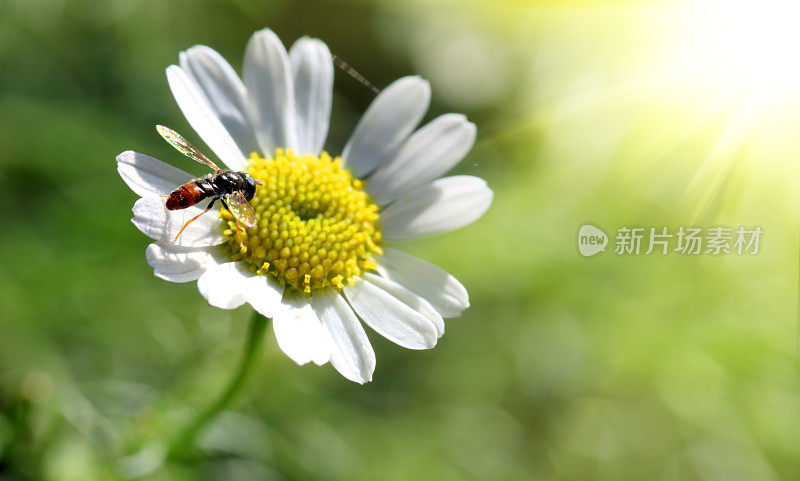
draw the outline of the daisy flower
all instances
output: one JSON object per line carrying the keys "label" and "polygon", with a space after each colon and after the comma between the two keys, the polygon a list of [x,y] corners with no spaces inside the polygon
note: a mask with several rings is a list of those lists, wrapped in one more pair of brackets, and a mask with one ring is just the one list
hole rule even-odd
{"label": "daisy flower", "polygon": [[188,225],[177,240],[173,239],[186,221],[203,211],[205,204],[181,210],[166,210],[163,196],[194,178],[190,174],[144,154],[127,151],[117,157],[119,175],[140,198],[133,207],[133,225],[154,241],[146,248],[146,259],[157,277],[173,282],[197,281],[199,291],[210,305],[229,310],[247,303],[272,322],[278,346],[297,364],[330,362],[345,378],[361,383],[371,381],[376,357],[361,322],[388,339],[408,349],[430,349],[444,332],[443,318],[459,316],[469,305],[467,290],[457,279],[440,268],[390,247],[393,241],[449,232],[477,220],[489,207],[494,194],[482,179],[470,176],[441,177],[464,157],[475,141],[476,129],[463,115],[445,114],[418,128],[431,100],[430,84],[416,76],[398,79],[378,94],[357,125],[340,156],[334,157],[323,151],[330,120],[334,69],[330,51],[319,39],[301,38],[287,51],[273,31],[266,29],[254,33],[246,48],[241,78],[215,50],[199,45],[180,53],[179,64],[166,68],[169,86],[179,107],[196,133],[230,170],[248,172],[261,183],[251,202],[258,222],[251,228],[241,228],[227,211],[218,206]]}

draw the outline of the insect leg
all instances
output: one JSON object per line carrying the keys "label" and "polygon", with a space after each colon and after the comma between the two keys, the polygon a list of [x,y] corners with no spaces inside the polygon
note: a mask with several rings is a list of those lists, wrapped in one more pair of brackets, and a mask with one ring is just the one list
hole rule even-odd
{"label": "insect leg", "polygon": [[332,57],[333,63],[350,75],[356,80],[361,83],[377,95],[381,91],[369,82],[369,81],[353,68],[336,55],[333,55]]}
{"label": "insect leg", "polygon": [[177,241],[181,234],[190,223],[194,221],[207,212],[212,208],[217,199],[213,198],[205,210],[199,214],[195,216],[185,223],[178,233],[174,238],[174,242],[178,242]]}
{"label": "insect leg", "polygon": [[[242,232],[245,229],[241,225],[237,219],[236,224],[236,235],[239,242],[240,247],[240,251],[243,255],[247,251],[247,247],[244,242],[241,236]],[[224,199],[220,198],[220,202],[221,202],[224,208],[230,212],[231,210],[227,203]]]}

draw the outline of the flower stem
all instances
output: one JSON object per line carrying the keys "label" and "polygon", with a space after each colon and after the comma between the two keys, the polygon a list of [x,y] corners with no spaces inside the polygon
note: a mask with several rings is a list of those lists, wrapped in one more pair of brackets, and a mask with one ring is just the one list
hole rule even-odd
{"label": "flower stem", "polygon": [[231,403],[234,398],[239,394],[246,382],[256,357],[256,353],[263,342],[264,334],[268,319],[255,311],[251,319],[242,357],[237,370],[225,389],[212,404],[198,414],[192,422],[186,426],[176,438],[169,451],[168,458],[182,458],[189,452],[198,433],[216,416]]}

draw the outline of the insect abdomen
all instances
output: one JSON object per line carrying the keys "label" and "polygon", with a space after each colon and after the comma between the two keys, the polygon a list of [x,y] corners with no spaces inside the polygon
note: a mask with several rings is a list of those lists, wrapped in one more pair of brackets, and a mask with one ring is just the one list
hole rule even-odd
{"label": "insect abdomen", "polygon": [[206,192],[194,182],[179,187],[172,192],[167,199],[166,204],[166,208],[169,210],[178,210],[187,208],[194,205],[199,202],[207,196]]}

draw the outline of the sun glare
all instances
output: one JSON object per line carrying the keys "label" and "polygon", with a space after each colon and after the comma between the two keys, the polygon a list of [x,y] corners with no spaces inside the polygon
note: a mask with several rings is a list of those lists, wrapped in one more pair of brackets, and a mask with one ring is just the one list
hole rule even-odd
{"label": "sun glare", "polygon": [[[797,134],[800,129],[800,0],[688,0],[679,4],[660,5],[655,11],[640,10],[642,25],[652,43],[644,42],[634,48],[644,61],[640,76],[628,77],[628,84],[634,87],[626,92],[657,94],[672,106],[679,106],[685,113],[682,125],[674,126],[674,136],[664,148],[664,158],[674,154],[690,157],[695,170],[687,185],[684,202],[696,216],[737,208],[746,188],[780,179],[797,178],[799,164]],[[656,128],[673,130],[668,121]]]}
{"label": "sun glare", "polygon": [[718,0],[692,4],[689,8],[694,20],[692,27],[695,31],[686,37],[688,47],[696,52],[691,57],[695,67],[706,74],[719,76],[725,80],[753,87],[773,88],[778,85],[794,86],[800,74],[800,3],[795,0]]}

